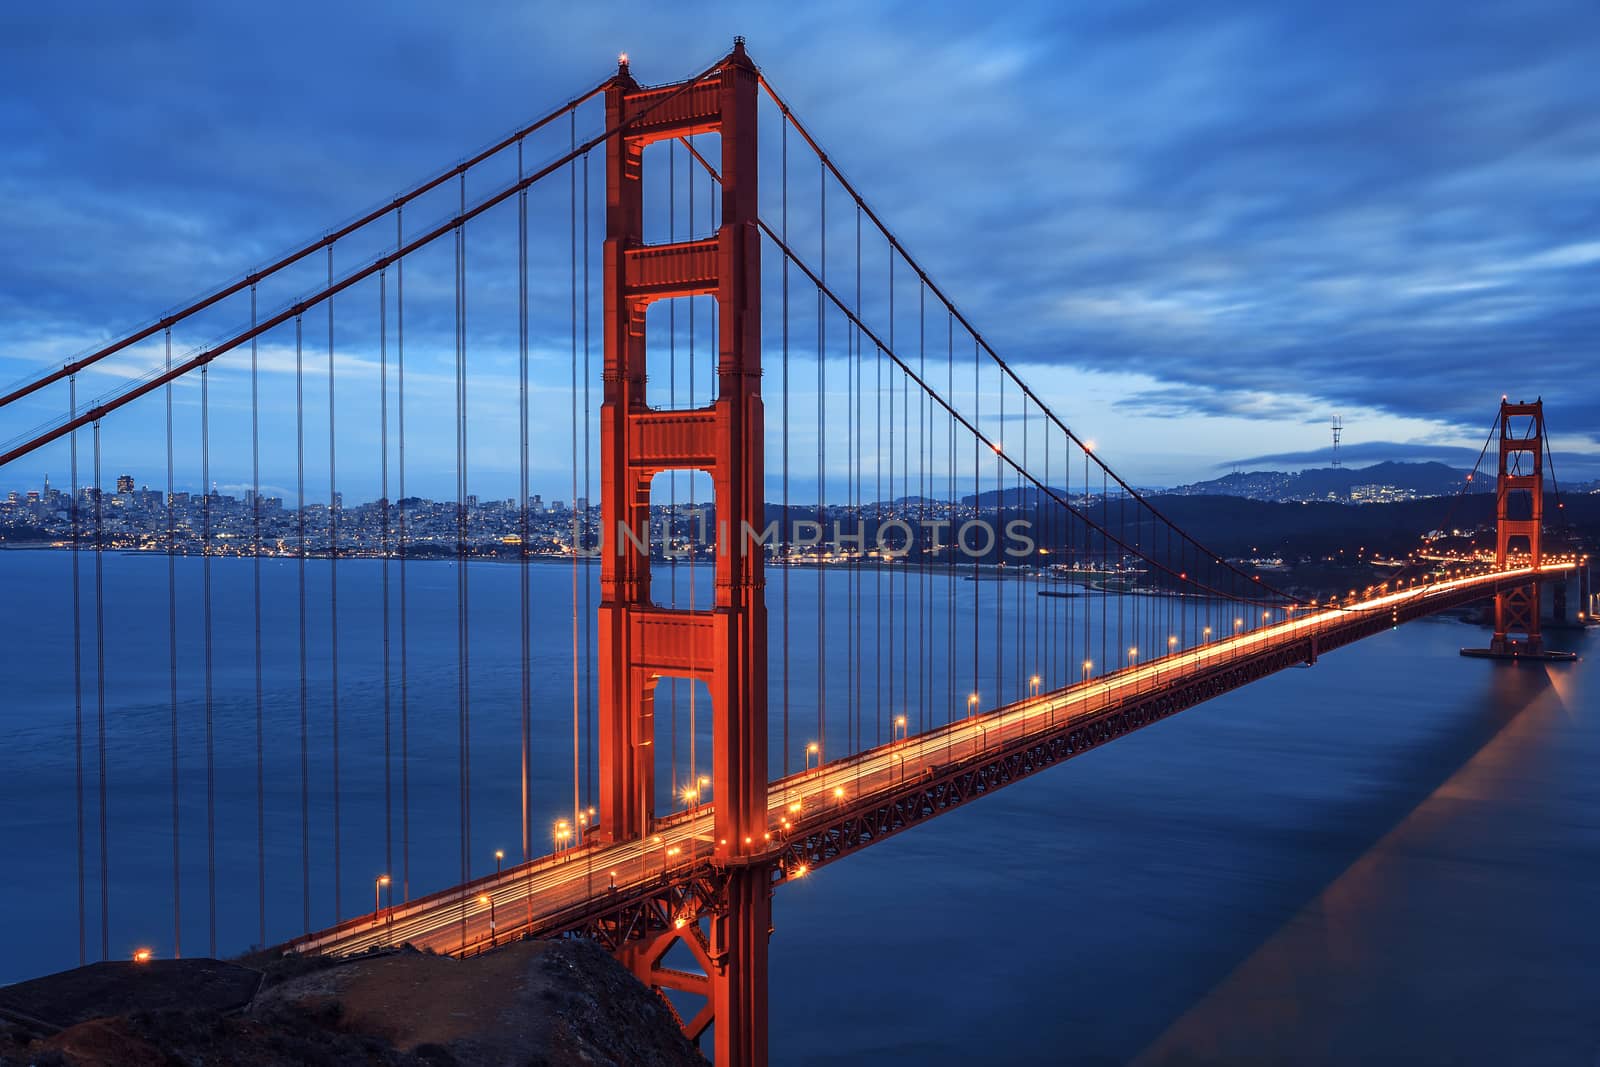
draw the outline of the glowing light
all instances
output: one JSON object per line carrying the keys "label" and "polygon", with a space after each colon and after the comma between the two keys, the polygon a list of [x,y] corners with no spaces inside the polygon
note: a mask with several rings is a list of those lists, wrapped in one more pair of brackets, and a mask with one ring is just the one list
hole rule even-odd
{"label": "glowing light", "polygon": [[491,898],[486,894],[480,894],[477,900],[480,905],[487,905],[491,902]]}
{"label": "glowing light", "polygon": [[153,957],[153,953],[151,949],[147,948],[139,948],[133,953],[132,958],[133,962],[141,964],[149,962]]}
{"label": "glowing light", "polygon": [[844,795],[844,791],[843,787],[835,787],[834,791],[834,796],[837,798],[842,798]]}
{"label": "glowing light", "polygon": [[629,61],[628,52],[620,52],[618,58],[618,64],[625,67]]}

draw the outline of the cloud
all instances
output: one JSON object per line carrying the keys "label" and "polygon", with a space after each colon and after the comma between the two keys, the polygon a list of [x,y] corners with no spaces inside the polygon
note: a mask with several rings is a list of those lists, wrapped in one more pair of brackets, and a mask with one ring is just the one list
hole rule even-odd
{"label": "cloud", "polygon": [[[773,10],[714,4],[692,21],[656,4],[604,10],[494,2],[470,17],[416,1],[389,5],[382,20],[291,0],[267,13],[214,6],[160,14],[94,1],[66,16],[22,5],[0,15],[0,128],[9,149],[0,200],[0,381],[58,362],[347,219],[605,76],[622,47],[647,82],[683,77],[723,53],[734,25],[748,35],[753,56],[898,235],[1014,366],[1128,375],[1156,383],[1113,401],[1110,411],[1143,427],[1160,420],[1151,451],[1191,454],[1197,477],[1231,446],[1205,438],[1206,419],[1248,419],[1270,438],[1299,443],[1309,422],[1357,409],[1372,433],[1402,440],[1422,421],[1463,443],[1479,435],[1501,393],[1546,397],[1552,427],[1580,451],[1600,438],[1600,391],[1590,388],[1600,330],[1600,199],[1592,194],[1600,147],[1591,73],[1600,66],[1600,8],[1580,0],[1501,6],[1426,2],[1362,10],[1295,0],[1205,6],[1148,2],[1109,7],[1023,2],[975,16],[957,6],[824,4]],[[516,345],[513,236],[503,219],[469,229],[475,274],[468,317],[484,380],[508,382]],[[568,187],[531,197],[535,347],[561,372],[570,329]],[[408,342],[417,374],[449,377],[453,353],[449,249],[407,268]],[[368,362],[376,341],[358,320],[378,294],[370,285],[341,303],[341,342]],[[261,298],[271,308],[316,285],[326,266],[319,259]],[[815,189],[793,178],[789,224],[800,232],[816,218]],[[458,192],[451,186],[407,215],[409,231],[448,214]],[[185,348],[204,343],[239,321],[237,304],[178,339]],[[571,133],[557,129],[530,150],[530,164],[554,158]],[[381,249],[352,242],[337,253],[341,269]],[[835,202],[829,221],[843,236],[851,214]],[[591,269],[598,269],[599,228],[590,232]]]}

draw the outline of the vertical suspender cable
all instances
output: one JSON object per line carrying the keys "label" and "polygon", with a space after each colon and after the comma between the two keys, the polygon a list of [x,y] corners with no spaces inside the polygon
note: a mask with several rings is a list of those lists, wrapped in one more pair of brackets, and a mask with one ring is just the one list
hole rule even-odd
{"label": "vertical suspender cable", "polygon": [[311,928],[309,777],[309,736],[307,654],[306,557],[306,535],[304,461],[303,327],[303,317],[296,315],[296,378],[297,540],[300,748],[302,888],[303,927],[308,932]]}
{"label": "vertical suspender cable", "polygon": [[[583,155],[582,242],[583,289],[584,403],[584,488],[586,505],[591,497],[592,474],[591,465],[592,418],[591,395],[592,381],[591,364],[590,241],[590,205],[589,153]],[[586,737],[588,745],[588,792],[592,801],[596,790],[598,742],[596,718],[594,712],[593,648],[596,627],[589,622],[596,617],[593,605],[594,582],[586,570],[584,586],[584,644]],[[590,508],[583,509],[586,534],[590,532]],[[582,818],[575,820],[576,825],[582,827]]]}
{"label": "vertical suspender cable", "polygon": [[[979,554],[973,552],[973,588],[974,592],[972,653],[973,659],[973,681],[971,692],[974,697],[979,696],[980,629],[981,613],[981,578]],[[978,435],[973,433],[973,454],[974,496],[973,513],[975,517],[981,514],[981,476],[980,443]],[[977,340],[974,339],[974,390],[973,423],[974,429],[980,425],[981,409],[980,355]],[[966,706],[969,716],[978,710],[970,696]]]}
{"label": "vertical suspender cable", "polygon": [[[457,582],[459,801],[460,882],[464,885],[470,878],[470,769],[469,764],[470,732],[468,714],[469,687],[468,668],[468,627],[466,457],[465,304],[465,240],[464,223],[458,223],[455,232],[455,341],[456,517],[456,572]],[[461,173],[458,189],[460,212],[465,213],[465,172]],[[461,913],[461,937],[465,947],[467,899],[463,894]]]}
{"label": "vertical suspender cable", "polygon": [[[529,505],[530,480],[529,405],[528,241],[527,190],[519,192],[518,211],[518,280],[520,488],[518,510],[520,519],[519,540],[521,689],[520,740],[522,853],[524,861],[531,859],[531,712],[532,688],[530,630],[529,542],[530,538]],[[520,139],[517,146],[518,176],[520,182],[524,169],[524,145]]]}
{"label": "vertical suspender cable", "polygon": [[[678,727],[677,706],[679,689],[677,676],[672,676],[669,681],[670,731],[669,760],[672,795],[678,796],[678,770],[677,757]],[[668,407],[676,411],[676,312],[677,298],[668,299],[669,343]],[[676,187],[676,149],[677,139],[668,142],[669,155],[668,180],[669,244],[678,240],[675,221]],[[667,540],[669,546],[674,545],[677,528],[677,471],[673,470],[668,474],[669,496],[669,510]],[[677,608],[677,569],[675,555],[669,564],[669,598],[673,607]],[[692,169],[693,161],[691,156],[687,161]]]}
{"label": "vertical suspender cable", "polygon": [[[948,624],[946,661],[947,671],[947,723],[954,718],[956,643],[956,562],[957,558],[956,441],[956,425],[953,409],[947,415],[947,493],[949,518],[947,556],[947,616]],[[953,341],[953,314],[947,310],[947,397],[955,404]]]}
{"label": "vertical suspender cable", "polygon": [[[825,328],[824,293],[819,287],[817,298],[818,452],[818,472],[817,503],[819,528],[825,529],[826,515],[826,415]],[[819,557],[817,570],[818,582],[817,609],[817,650],[818,688],[817,701],[819,766],[826,753],[826,621],[827,611],[826,588],[826,568]],[[820,269],[824,287],[826,283],[827,258],[826,170],[819,160],[819,190],[821,237]]]}
{"label": "vertical suspender cable", "polygon": [[[403,259],[398,257],[395,262],[396,290],[397,410],[397,446],[399,507],[397,511],[399,563],[400,701],[401,742],[400,754],[401,784],[402,900],[409,901],[409,735],[407,539],[405,436]],[[396,248],[403,247],[403,209],[396,208]]]}
{"label": "vertical suspender cable", "polygon": [[[849,647],[860,648],[864,643],[864,621],[859,613],[864,578],[863,567],[867,557],[864,516],[864,472],[862,455],[864,448],[863,366],[864,362],[863,335],[859,326],[853,326],[851,334],[854,346],[854,407],[853,418],[855,446],[853,450],[854,511],[853,518],[857,534],[863,538],[857,549],[856,561],[852,569],[853,584],[851,618],[855,622],[857,639]],[[858,204],[855,214],[855,232],[856,318],[860,318],[862,311],[863,275],[862,268],[862,217]],[[861,749],[863,712],[863,670],[853,655],[850,660],[855,664],[853,702],[857,724],[856,749]],[[881,718],[881,704],[876,714]]]}
{"label": "vertical suspender cable", "polygon": [[[332,773],[333,801],[332,824],[334,905],[333,916],[336,923],[342,915],[342,827],[339,642],[338,579],[340,494],[337,489],[336,460],[336,421],[334,347],[334,299],[330,296],[327,301],[328,321],[328,394],[329,490],[328,511],[329,533],[330,701],[332,735]],[[333,244],[328,245],[327,267],[328,285],[333,283]]]}
{"label": "vertical suspender cable", "polygon": [[106,699],[105,690],[104,639],[103,541],[101,474],[101,428],[99,419],[93,422],[94,477],[93,506],[94,538],[94,573],[95,601],[98,758],[98,782],[101,954],[103,959],[109,959],[109,864]]}
{"label": "vertical suspender cable", "polygon": [[[884,576],[888,589],[888,630],[886,643],[888,688],[887,697],[888,706],[898,712],[900,706],[897,702],[894,671],[896,646],[896,567],[888,564]],[[891,373],[888,390],[888,424],[887,452],[889,461],[888,486],[891,521],[899,514],[892,501],[895,496],[895,380]],[[895,253],[891,246],[888,250],[888,279],[887,294],[888,316],[888,341],[890,351],[896,351],[895,294]],[[885,557],[883,563],[890,561]]]}
{"label": "vertical suspender cable", "polygon": [[[577,504],[578,498],[578,295],[579,291],[578,268],[577,183],[578,167],[571,163],[569,174],[569,205],[571,292],[571,342],[570,365],[571,473],[572,557],[571,584],[572,710],[572,806],[574,826],[580,805],[580,721],[582,702],[580,683],[580,662],[581,648],[579,602],[580,563],[584,548]],[[571,121],[571,144],[576,149],[575,114]]]}
{"label": "vertical suspender cable", "polygon": [[[689,565],[689,611],[694,612],[697,606],[697,556],[705,530],[704,516],[697,506],[697,487],[695,478],[691,473],[688,489],[690,511],[694,513],[699,527]],[[689,784],[698,784],[697,739],[698,686],[691,682],[689,689]],[[688,354],[689,373],[687,383],[690,407],[696,406],[696,305],[692,298],[689,307]],[[688,169],[687,195],[688,213],[687,227],[691,236],[695,234],[695,169],[691,165]],[[687,143],[692,150],[692,140]]]}
{"label": "vertical suspender cable", "polygon": [[201,391],[202,515],[203,641],[204,673],[207,810],[208,912],[209,951],[212,957],[216,957],[216,878],[214,716],[213,681],[214,647],[212,618],[211,545],[211,515],[212,493],[209,466],[209,365],[200,368]]}
{"label": "vertical suspender cable", "polygon": [[[168,607],[170,791],[172,834],[174,957],[181,957],[181,867],[178,679],[176,632],[176,545],[173,408],[173,388],[170,381],[165,387],[166,471],[166,497],[164,510],[167,522],[166,539],[168,582]],[[171,370],[171,330],[169,326],[164,332],[166,370]]]}
{"label": "vertical suspender cable", "polygon": [[[255,682],[256,810],[257,822],[258,944],[266,946],[266,893],[264,755],[264,680],[262,634],[261,565],[261,526],[259,420],[259,372],[258,339],[251,339],[251,430],[252,476],[251,507],[252,535],[253,627]],[[253,282],[250,288],[252,327],[257,320],[257,286]]]}
{"label": "vertical suspender cable", "polygon": [[[79,957],[80,965],[87,963],[86,894],[86,842],[83,755],[84,728],[83,723],[81,628],[80,518],[78,507],[78,435],[75,429],[70,436],[71,470],[69,484],[69,514],[72,531],[73,663],[73,677],[75,717],[76,817],[78,893]],[[72,417],[76,418],[76,374],[69,377],[69,404]]]}
{"label": "vertical suspender cable", "polygon": [[391,878],[388,897],[392,902],[393,844],[392,740],[391,614],[390,573],[391,540],[389,486],[387,336],[387,269],[379,273],[380,393],[380,566],[382,643],[384,798],[384,875]]}
{"label": "vertical suspender cable", "polygon": [[[787,777],[791,769],[790,710],[791,698],[790,643],[791,610],[790,605],[793,524],[790,512],[790,329],[789,302],[789,256],[782,257],[781,278],[782,326],[781,334],[783,399],[782,416],[782,477],[784,566],[783,579],[782,633],[783,719],[783,753],[782,776]],[[782,239],[787,246],[787,131],[789,123],[785,121],[781,125],[781,179],[780,190]]]}
{"label": "vertical suspender cable", "polygon": [[[927,616],[929,605],[926,562],[919,551],[915,557],[918,579],[918,647],[921,652],[921,668],[918,681],[918,697],[920,730],[924,732],[930,729],[929,684],[932,659],[926,653],[928,640],[931,636],[931,618]],[[925,502],[931,488],[926,482],[930,465],[926,459],[926,450],[930,448],[927,423],[928,401],[924,395],[918,397],[918,496],[917,509],[921,527],[926,530],[927,511]],[[919,377],[926,382],[926,333],[925,308],[926,288],[919,282]]]}

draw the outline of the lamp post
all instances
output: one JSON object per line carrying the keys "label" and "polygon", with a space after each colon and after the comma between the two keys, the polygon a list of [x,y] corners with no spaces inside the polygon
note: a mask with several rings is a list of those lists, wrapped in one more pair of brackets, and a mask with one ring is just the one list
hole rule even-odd
{"label": "lamp post", "polygon": [[495,944],[496,938],[496,930],[495,903],[493,897],[488,894],[481,894],[478,898],[479,905],[488,905],[490,916],[490,941],[492,947]]}
{"label": "lamp post", "polygon": [[1088,682],[1093,666],[1093,662],[1089,659],[1085,659],[1082,664],[1082,673],[1084,682]]}
{"label": "lamp post", "polygon": [[811,757],[816,755],[817,763],[817,769],[820,771],[822,761],[821,754],[821,749],[818,742],[812,740],[807,746],[805,751],[806,759],[806,764],[804,770],[809,771],[811,768]]}
{"label": "lamp post", "polygon": [[505,855],[504,850],[498,849],[494,851],[494,856],[496,863],[496,872],[497,876],[502,872],[503,860]]}
{"label": "lamp post", "polygon": [[894,721],[895,735],[894,740],[905,740],[907,736],[907,717],[903,714],[896,717]]}
{"label": "lamp post", "polygon": [[1038,696],[1041,684],[1041,677],[1036,674],[1031,677],[1029,682],[1030,686],[1030,696],[1034,697]]}
{"label": "lamp post", "polygon": [[382,909],[381,902],[381,891],[383,887],[389,885],[391,881],[389,874],[381,874],[375,878],[374,887],[374,925],[379,921]]}

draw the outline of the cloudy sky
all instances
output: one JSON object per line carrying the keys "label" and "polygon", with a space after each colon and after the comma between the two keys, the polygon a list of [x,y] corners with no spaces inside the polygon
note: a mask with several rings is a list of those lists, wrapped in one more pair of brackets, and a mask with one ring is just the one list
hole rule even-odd
{"label": "cloudy sky", "polygon": [[[1222,3],[708,5],[689,17],[673,4],[304,4],[266,5],[9,5],[0,16],[0,382],[22,377],[120,333],[381,201],[605,77],[622,49],[646,83],[692,75],[726,51],[735,32],[854,182],[994,344],[1115,465],[1143,485],[1213,476],[1238,462],[1321,463],[1338,412],[1352,460],[1475,456],[1501,393],[1543,397],[1566,476],[1600,477],[1600,106],[1600,7],[1592,3]],[[0,439],[22,432],[48,412],[0,412]],[[411,443],[415,456],[454,445],[419,428]],[[357,482],[370,477],[371,454],[354,452],[343,464]],[[37,478],[0,471],[0,489]],[[440,389],[454,356],[439,349]]]}

